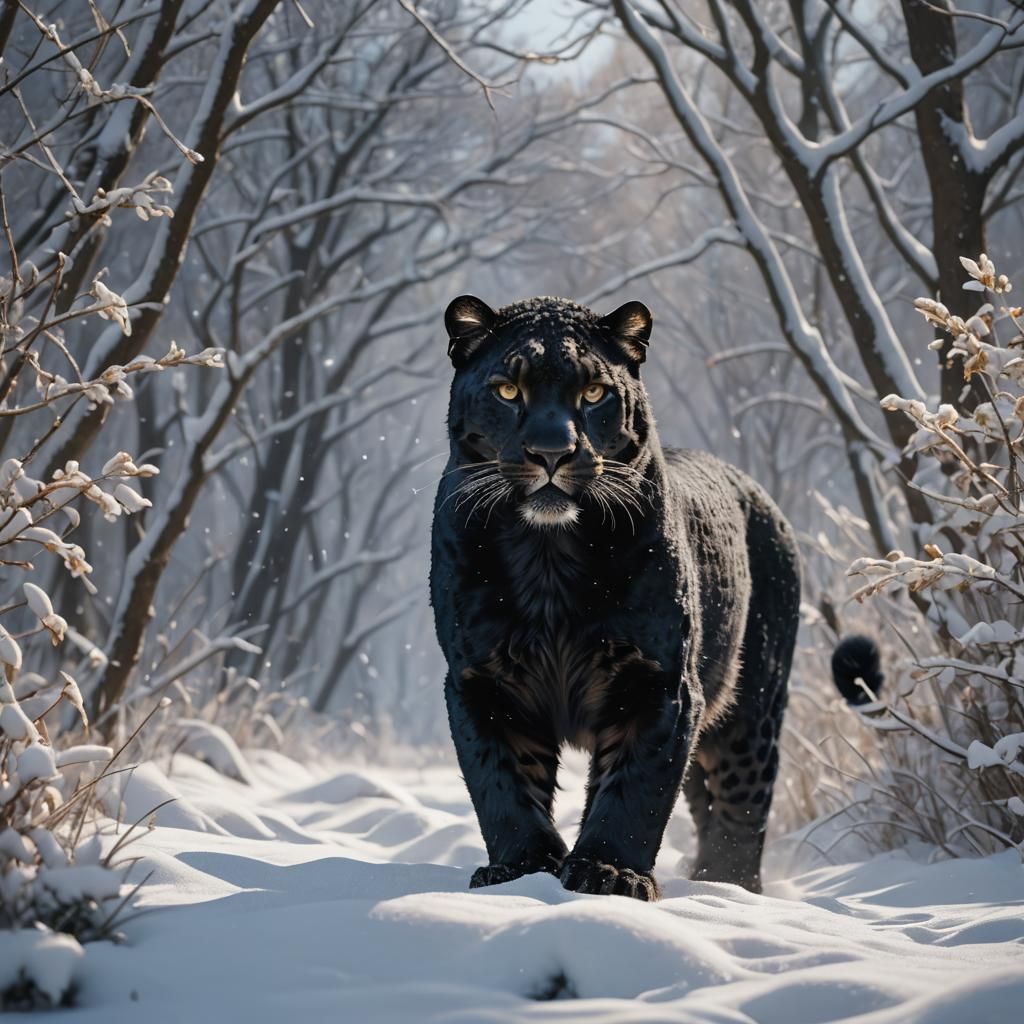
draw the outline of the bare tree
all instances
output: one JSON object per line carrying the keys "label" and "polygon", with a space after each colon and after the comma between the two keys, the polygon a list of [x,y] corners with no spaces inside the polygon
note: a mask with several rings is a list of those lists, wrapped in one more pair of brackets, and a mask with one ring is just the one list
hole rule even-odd
{"label": "bare tree", "polygon": [[[894,529],[881,500],[880,466],[889,465],[908,440],[910,427],[889,413],[879,433],[876,412],[863,409],[823,332],[821,312],[806,302],[807,283],[819,268],[827,285],[826,316],[834,309],[845,324],[841,343],[852,345],[873,394],[924,395],[926,388],[900,340],[876,281],[865,267],[862,247],[884,245],[881,257],[905,278],[939,294],[952,310],[961,310],[963,277],[952,254],[984,246],[986,226],[1010,201],[1024,135],[1018,71],[993,101],[988,85],[1014,66],[1024,13],[1012,7],[1000,17],[962,18],[945,5],[920,2],[882,5],[868,26],[861,6],[851,2],[796,4],[710,1],[702,4],[665,1],[637,3],[588,3],[618,18],[626,36],[646,62],[671,123],[700,160],[699,172],[718,195],[723,220],[692,247],[684,262],[722,242],[742,246],[753,259],[782,336],[841,428],[849,467],[878,549],[894,547]],[[926,522],[931,514],[912,485],[913,459],[896,459],[896,484],[912,520]],[[943,370],[942,395],[955,402],[963,385],[955,371]],[[780,212],[799,205],[803,227],[780,231]],[[927,188],[924,209],[907,195],[915,181]],[[678,144],[652,140],[679,167]],[[998,124],[985,139],[974,136],[972,123]],[[718,83],[710,103],[706,80]],[[661,266],[680,265],[670,254]],[[752,146],[760,155],[745,159]]]}
{"label": "bare tree", "polygon": [[[524,1],[446,0],[422,9],[351,2],[305,4],[314,32],[293,5],[243,0],[226,20],[215,4],[168,0],[159,4],[69,6],[59,36],[26,4],[3,23],[23,63],[13,71],[7,94],[23,115],[13,154],[51,167],[53,180],[16,179],[13,192],[24,198],[12,229],[45,274],[64,260],[54,303],[62,309],[105,261],[125,323],[70,339],[87,376],[97,366],[128,364],[151,337],[179,336],[227,353],[226,374],[190,388],[162,380],[140,388],[137,417],[118,412],[118,427],[142,449],[162,454],[165,473],[158,509],[105,548],[98,567],[119,584],[114,604],[83,601],[77,611],[82,629],[104,637],[105,660],[92,681],[91,711],[110,729],[133,677],[177,679],[169,662],[190,656],[183,628],[260,640],[207,645],[232,671],[300,678],[324,709],[368,640],[420,600],[419,576],[404,569],[417,519],[405,495],[409,469],[419,463],[416,402],[439,384],[435,368],[444,355],[431,339],[440,286],[465,268],[501,263],[533,236],[553,213],[529,194],[551,166],[546,141],[572,123],[586,102],[545,114],[536,96],[514,107],[499,94],[530,63],[482,42],[497,22],[518,12]],[[68,430],[42,439],[53,469],[91,458],[92,440],[109,415],[102,404],[69,409]],[[145,238],[111,213],[124,205],[156,220]],[[485,55],[487,77],[457,56],[462,50]],[[186,532],[197,515],[206,529]],[[500,125],[490,110],[504,104]]]}

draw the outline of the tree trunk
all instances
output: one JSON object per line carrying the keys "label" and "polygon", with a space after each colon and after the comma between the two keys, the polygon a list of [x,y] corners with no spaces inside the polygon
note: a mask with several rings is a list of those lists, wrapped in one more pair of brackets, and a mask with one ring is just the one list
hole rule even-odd
{"label": "tree trunk", "polygon": [[[932,202],[932,245],[938,269],[940,299],[952,313],[965,317],[972,315],[979,304],[977,295],[961,288],[968,278],[959,261],[960,256],[975,258],[986,250],[983,208],[988,182],[988,173],[973,170],[957,142],[958,134],[964,141],[973,137],[961,79],[956,78],[930,91],[916,106],[915,115],[923,162],[929,182]],[[956,18],[933,9],[951,10],[948,0],[901,0],[911,56],[923,76],[954,63],[957,57]],[[980,382],[970,388],[963,404],[958,399],[965,386],[960,362],[946,366],[951,340],[947,340],[939,353],[941,362],[941,401],[971,408],[986,397]]]}

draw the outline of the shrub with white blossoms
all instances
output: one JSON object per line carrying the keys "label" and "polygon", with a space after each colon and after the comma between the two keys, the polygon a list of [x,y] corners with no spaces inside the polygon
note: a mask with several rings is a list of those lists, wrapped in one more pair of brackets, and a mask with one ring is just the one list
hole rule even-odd
{"label": "shrub with white blossoms", "polygon": [[[69,705],[83,729],[89,728],[83,700],[74,677],[58,669],[53,679],[24,669],[23,646],[38,637],[46,646],[63,643],[69,626],[56,611],[47,593],[30,579],[39,551],[56,555],[70,574],[86,581],[90,567],[81,548],[47,526],[34,525],[60,513],[66,529],[78,524],[78,511],[67,503],[84,494],[101,505],[101,494],[114,501],[99,483],[77,471],[48,486],[27,476],[18,461],[11,459],[0,470],[0,556],[5,566],[22,572],[21,601],[10,601],[0,614],[0,648],[0,930],[0,997],[0,1009],[55,1005],[67,996],[83,941],[109,935],[121,905],[122,873],[110,867],[110,852],[104,857],[100,836],[86,831],[93,804],[93,780],[111,767],[113,753],[109,747],[81,744],[56,750],[53,741]],[[118,458],[101,481],[139,469],[126,458]],[[20,617],[22,629],[6,624]]]}
{"label": "shrub with white blossoms", "polygon": [[[151,506],[139,483],[159,473],[157,467],[119,451],[93,474],[72,460],[43,480],[31,474],[38,443],[32,450],[0,463],[0,560],[8,586],[0,610],[0,960],[0,1009],[56,1005],[69,997],[82,942],[111,935],[126,901],[122,896],[122,872],[110,864],[120,844],[105,852],[92,823],[96,778],[111,771],[114,754],[110,748],[81,742],[59,749],[58,739],[70,705],[77,728],[88,731],[85,706],[76,681],[62,666],[45,675],[23,669],[36,641],[43,669],[42,652],[73,636],[88,668],[103,663],[104,653],[70,628],[42,585],[52,574],[52,558],[78,584],[95,594],[87,552],[72,539],[84,510],[93,507],[108,521],[141,513]],[[21,368],[34,372],[36,397],[0,410],[4,416],[27,416],[51,405],[84,399],[95,405],[133,397],[128,378],[185,364],[220,366],[220,351],[208,350],[191,357],[175,345],[161,359],[141,358],[126,366],[109,367],[94,379],[70,381],[43,368],[27,341],[41,325],[26,314],[27,329],[5,317],[19,303],[18,286],[8,280],[6,302],[0,296],[0,330],[24,357]],[[127,305],[98,281],[91,291],[96,300],[79,311],[127,321]]]}
{"label": "shrub with white blossoms", "polygon": [[[74,607],[78,587],[95,594],[87,552],[74,538],[83,514],[95,509],[107,522],[143,514],[152,505],[143,488],[159,469],[120,450],[100,466],[70,461],[48,471],[37,468],[74,428],[78,411],[133,399],[133,380],[183,366],[222,367],[222,351],[212,348],[190,355],[172,341],[164,356],[136,356],[127,364],[84,370],[82,321],[99,318],[126,337],[132,333],[132,305],[104,270],[79,276],[58,239],[70,238],[69,250],[84,260],[74,232],[62,234],[64,225],[81,223],[85,232],[102,228],[127,209],[144,222],[174,215],[162,198],[172,193],[171,181],[154,171],[137,184],[80,196],[48,147],[47,160],[68,193],[69,205],[56,211],[49,233],[59,241],[31,260],[20,258],[0,182],[0,332],[0,1010],[53,1006],[69,1000],[83,942],[111,935],[128,898],[116,861],[129,832],[105,844],[96,827],[96,780],[121,768],[112,749],[90,742],[85,705],[74,675],[105,664],[105,654],[69,624],[60,606]],[[21,5],[46,42],[56,46],[92,105],[127,100],[143,104],[162,126],[146,96],[121,85],[102,88],[50,25]],[[14,156],[25,167],[33,159],[27,148]],[[201,159],[172,139],[188,160]],[[58,591],[52,580],[66,572]]]}
{"label": "shrub with white blossoms", "polygon": [[929,624],[923,635],[936,638],[932,650],[914,650],[901,666],[901,677],[884,706],[869,704],[865,720],[881,729],[902,731],[925,740],[934,755],[917,774],[918,795],[903,790],[904,812],[923,801],[936,805],[931,821],[941,823],[940,845],[952,852],[986,852],[1008,846],[1024,850],[1024,464],[1024,314],[1008,302],[1011,284],[984,254],[977,260],[961,260],[971,277],[964,289],[989,293],[989,299],[968,319],[951,314],[944,304],[924,297],[914,304],[927,321],[946,333],[930,345],[936,350],[948,347],[948,360],[961,362],[971,396],[982,399],[970,409],[943,404],[932,410],[925,403],[890,394],[881,407],[903,413],[917,425],[905,452],[934,460],[938,472],[918,471],[918,479],[936,480],[930,487],[915,483],[930,500],[935,518],[919,558],[896,550],[883,559],[862,557],[849,567],[850,574],[866,580],[854,596],[859,600],[897,588],[912,594]]}
{"label": "shrub with white blossoms", "polygon": [[[7,961],[0,966],[0,1009],[21,1008],[60,1003],[68,988],[76,962],[82,955],[80,942],[110,934],[121,903],[122,873],[110,867],[99,836],[83,832],[91,806],[90,771],[93,776],[112,760],[111,748],[82,745],[56,752],[50,743],[46,718],[56,719],[68,702],[84,717],[81,696],[73,679],[63,672],[54,684],[35,673],[21,673],[19,644],[6,632],[2,639],[5,679],[0,685],[0,928],[10,931],[6,937],[0,932],[0,955]],[[62,633],[64,620],[40,607],[50,622],[44,628]]]}
{"label": "shrub with white blossoms", "polygon": [[[126,902],[121,896],[123,872],[110,865],[119,845],[105,852],[92,823],[96,778],[111,771],[114,755],[110,748],[81,742],[60,749],[61,724],[73,708],[68,736],[89,729],[84,703],[75,678],[60,666],[47,675],[24,670],[29,655],[63,644],[70,634],[85,653],[84,666],[102,665],[104,653],[70,629],[42,584],[52,572],[53,562],[92,594],[91,567],[84,549],[72,539],[84,511],[93,506],[107,521],[141,513],[152,505],[139,488],[140,482],[159,473],[155,465],[137,462],[123,450],[109,459],[95,475],[71,460],[45,480],[31,475],[32,453],[0,463],[0,560],[8,587],[0,613],[0,957],[0,1009],[56,1005],[68,997],[82,942],[110,935]],[[107,370],[94,381],[70,384],[38,369],[42,405],[76,394],[98,402],[129,397],[128,374],[154,371],[188,362],[219,365],[209,352],[190,358],[174,345],[165,357]]]}
{"label": "shrub with white blossoms", "polygon": [[[127,452],[118,452],[93,476],[71,461],[45,481],[31,476],[27,462],[10,457],[0,467],[0,560],[10,582],[15,574],[22,577],[0,611],[0,928],[0,950],[6,962],[0,965],[0,1008],[55,1005],[67,997],[76,963],[83,953],[78,943],[110,935],[125,901],[121,898],[122,872],[110,866],[115,849],[104,854],[99,836],[91,828],[96,778],[111,771],[114,755],[110,748],[81,742],[58,750],[61,725],[71,707],[77,728],[88,731],[87,713],[75,678],[61,667],[48,676],[24,670],[25,657],[37,640],[41,650],[64,643],[70,632],[85,651],[84,666],[102,664],[104,653],[71,630],[40,583],[51,559],[89,591],[94,593],[86,551],[71,538],[84,510],[92,505],[108,521],[142,512],[152,504],[138,489],[138,482],[159,473],[152,464],[137,464]],[[146,368],[183,362],[179,349],[163,360],[143,363]],[[122,377],[109,373],[102,387],[117,387]]]}

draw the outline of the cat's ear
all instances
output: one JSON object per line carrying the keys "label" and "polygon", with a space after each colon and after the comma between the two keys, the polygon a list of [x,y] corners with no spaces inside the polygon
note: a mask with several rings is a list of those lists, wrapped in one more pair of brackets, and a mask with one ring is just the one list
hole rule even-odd
{"label": "cat's ear", "polygon": [[463,295],[454,299],[449,305],[445,314],[445,323],[449,339],[448,354],[456,368],[464,366],[489,335],[496,319],[496,313],[480,299],[471,295]]}
{"label": "cat's ear", "polygon": [[600,323],[610,337],[633,363],[638,364],[644,362],[653,324],[652,314],[644,304],[638,301],[632,301],[626,303],[602,318]]}

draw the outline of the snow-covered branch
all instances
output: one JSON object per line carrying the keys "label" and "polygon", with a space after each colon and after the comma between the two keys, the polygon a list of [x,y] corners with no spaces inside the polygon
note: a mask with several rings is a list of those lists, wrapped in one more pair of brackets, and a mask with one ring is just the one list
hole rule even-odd
{"label": "snow-covered branch", "polygon": [[[1024,541],[1019,443],[1024,431],[1024,371],[1017,343],[1022,322],[1019,308],[1004,304],[1013,286],[984,253],[977,259],[962,258],[971,282],[991,297],[966,321],[930,297],[922,297],[914,304],[927,321],[952,337],[951,355],[966,378],[981,377],[989,400],[964,413],[945,403],[932,410],[921,401],[891,394],[882,403],[906,416],[916,428],[908,447],[915,455],[932,456],[952,468],[953,490],[932,497],[936,521],[920,558],[895,549],[884,558],[861,557],[850,565],[848,574],[865,580],[852,596],[860,602],[893,588],[927,596],[925,638],[937,633],[945,652],[911,656],[904,665],[898,695],[908,706],[898,708],[896,697],[878,706],[882,716],[869,722],[889,729],[891,720],[961,762],[964,771],[978,775],[964,784],[981,792],[971,809],[981,824],[1013,846],[1020,824],[1007,809],[1010,801],[1024,798],[1024,719],[1020,697],[1024,687],[1024,624],[1019,613],[1024,597],[1019,571]],[[927,710],[920,707],[922,683],[928,681],[937,700],[957,711],[956,726],[944,715],[945,731],[928,724]],[[1014,333],[1013,348],[999,344],[997,334],[1008,326]]]}
{"label": "snow-covered branch", "polygon": [[716,178],[724,201],[739,230],[744,236],[761,273],[779,317],[784,335],[819,387],[845,428],[855,437],[868,440],[883,452],[886,446],[870,429],[855,408],[820,335],[806,320],[789,274],[772,240],[754,211],[732,163],[716,142],[706,122],[672,67],[667,54],[629,4],[616,1],[616,9],[626,28],[654,67],[671,108],[689,138]]}

